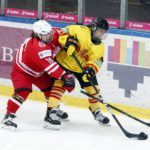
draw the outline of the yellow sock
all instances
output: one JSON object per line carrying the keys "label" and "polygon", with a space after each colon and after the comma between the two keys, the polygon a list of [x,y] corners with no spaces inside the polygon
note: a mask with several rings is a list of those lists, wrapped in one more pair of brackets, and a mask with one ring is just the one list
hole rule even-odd
{"label": "yellow sock", "polygon": [[55,80],[53,87],[52,87],[49,99],[48,103],[48,107],[55,108],[57,108],[60,102],[61,98],[65,92],[65,90],[61,87],[63,86],[63,82],[60,80]]}
{"label": "yellow sock", "polygon": [[[92,98],[88,98],[89,102],[89,105],[91,109],[91,111],[97,111],[95,110],[100,109],[100,102],[99,104],[98,100]],[[86,92],[96,97],[98,97],[98,93],[97,95],[96,92],[92,86],[88,86],[90,87],[86,87],[84,88]],[[99,90],[97,86],[96,88]]]}
{"label": "yellow sock", "polygon": [[100,109],[100,103],[98,102],[94,103],[89,103],[90,105],[91,111],[93,112],[99,109]]}
{"label": "yellow sock", "polygon": [[56,98],[52,97],[49,99],[48,106],[48,107],[55,108],[57,108],[59,104],[60,100]]}

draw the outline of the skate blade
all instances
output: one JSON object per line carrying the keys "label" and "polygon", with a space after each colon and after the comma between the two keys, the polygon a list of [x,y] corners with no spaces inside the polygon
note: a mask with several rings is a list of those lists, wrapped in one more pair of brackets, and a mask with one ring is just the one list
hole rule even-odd
{"label": "skate blade", "polygon": [[69,120],[69,118],[64,119],[60,118],[58,119],[61,121],[63,121],[68,122]]}
{"label": "skate blade", "polygon": [[60,125],[55,125],[45,122],[44,123],[43,127],[47,129],[58,130],[60,129]]}
{"label": "skate blade", "polygon": [[17,128],[13,126],[7,126],[3,124],[0,124],[0,128],[5,130],[12,131],[17,131]]}
{"label": "skate blade", "polygon": [[98,123],[99,124],[103,126],[107,126],[105,127],[110,126],[112,125],[109,123],[105,124],[101,122],[96,120]]}

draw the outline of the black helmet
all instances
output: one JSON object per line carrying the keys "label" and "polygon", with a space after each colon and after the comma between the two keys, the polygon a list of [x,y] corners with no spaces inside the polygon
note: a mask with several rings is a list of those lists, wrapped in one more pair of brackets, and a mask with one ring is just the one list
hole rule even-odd
{"label": "black helmet", "polygon": [[91,30],[93,30],[93,31],[97,29],[98,28],[104,29],[104,30],[108,31],[109,27],[109,25],[107,21],[108,20],[103,19],[105,18],[98,17],[94,19],[93,19],[92,23],[89,25],[91,26]]}
{"label": "black helmet", "polygon": [[87,26],[90,28],[92,32],[91,31],[92,35],[92,42],[95,44],[100,44],[101,42],[101,38],[95,37],[94,34],[96,30],[101,29],[105,30],[107,32],[109,28],[109,24],[108,24],[107,20],[103,19],[105,18],[98,17],[94,19],[92,20],[94,21],[90,22],[92,23]]}

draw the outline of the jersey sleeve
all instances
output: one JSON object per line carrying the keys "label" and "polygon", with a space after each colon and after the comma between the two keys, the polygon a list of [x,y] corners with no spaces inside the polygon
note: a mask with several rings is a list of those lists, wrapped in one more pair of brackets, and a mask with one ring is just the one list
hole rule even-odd
{"label": "jersey sleeve", "polygon": [[64,47],[66,43],[68,36],[68,34],[64,32],[63,31],[60,35],[58,40],[60,45],[62,46],[60,47]]}
{"label": "jersey sleeve", "polygon": [[89,54],[89,58],[87,62],[86,67],[91,67],[96,71],[94,72],[98,72],[102,66],[104,57],[104,46],[102,42],[99,46],[93,46],[92,49],[94,49],[90,52],[93,52]]}
{"label": "jersey sleeve", "polygon": [[55,61],[53,57],[49,57],[42,59],[41,62],[43,68],[45,72],[46,72],[52,77],[59,79],[65,72],[63,68]]}
{"label": "jersey sleeve", "polygon": [[52,77],[59,79],[65,72],[63,68],[55,61],[53,53],[54,49],[53,51],[53,47],[50,48],[50,47],[46,45],[42,47],[37,47],[37,49],[35,49],[37,55],[36,55],[37,60],[36,60],[40,68]]}
{"label": "jersey sleeve", "polygon": [[74,38],[77,38],[76,32],[77,28],[76,29],[77,25],[71,25],[69,26],[68,26],[64,28],[60,31],[59,38],[59,40],[58,40],[61,46],[64,47],[66,43],[68,36],[74,36]]}

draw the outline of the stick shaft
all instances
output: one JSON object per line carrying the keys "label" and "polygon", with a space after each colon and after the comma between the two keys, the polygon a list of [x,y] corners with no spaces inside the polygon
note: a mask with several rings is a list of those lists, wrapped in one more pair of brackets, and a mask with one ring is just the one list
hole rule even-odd
{"label": "stick shaft", "polygon": [[[150,127],[150,123],[145,122],[142,120],[141,120],[138,118],[134,116],[133,116],[126,112],[108,103],[107,104],[108,106],[117,111],[127,116],[127,117],[131,117],[130,118],[135,120],[149,127]],[[79,91],[85,95],[98,100],[100,103],[104,104],[104,103],[101,99],[89,94],[90,93],[87,93],[84,91],[81,90]]]}
{"label": "stick shaft", "polygon": [[[116,122],[119,127],[126,137],[130,138],[133,137],[139,138],[139,134],[137,134],[131,133],[126,130],[125,129],[114,114],[113,113],[110,108],[111,108],[110,105],[109,105],[103,101],[103,105],[104,103],[106,107]],[[85,73],[84,69],[81,64],[73,52],[72,56],[76,61],[78,65],[84,74],[84,71]],[[89,81],[95,90],[97,94],[99,93],[97,88],[96,87],[93,83],[92,80],[89,80]]]}

